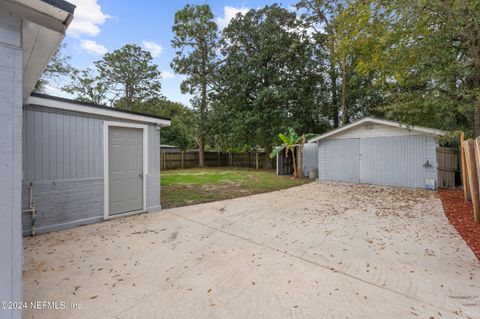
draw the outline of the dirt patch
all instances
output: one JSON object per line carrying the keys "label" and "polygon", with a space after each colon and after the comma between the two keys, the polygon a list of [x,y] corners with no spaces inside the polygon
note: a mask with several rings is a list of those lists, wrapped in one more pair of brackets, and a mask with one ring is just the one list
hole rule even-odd
{"label": "dirt patch", "polygon": [[474,220],[472,203],[464,200],[463,190],[459,189],[446,190],[442,189],[439,192],[441,198],[445,213],[450,222],[456,229],[461,236],[472,250],[478,259],[480,260],[480,224],[476,224]]}

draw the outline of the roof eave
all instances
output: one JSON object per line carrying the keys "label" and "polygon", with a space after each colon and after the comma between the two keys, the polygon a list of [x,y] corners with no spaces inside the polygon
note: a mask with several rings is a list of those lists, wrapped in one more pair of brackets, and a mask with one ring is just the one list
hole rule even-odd
{"label": "roof eave", "polygon": [[151,115],[125,111],[111,108],[111,109],[105,106],[89,104],[57,97],[52,97],[39,94],[32,94],[27,101],[27,105],[40,106],[48,108],[77,112],[80,113],[91,114],[139,122],[154,124],[160,127],[168,127],[171,123],[170,119],[163,118],[152,116]]}
{"label": "roof eave", "polygon": [[397,122],[387,120],[372,118],[374,117],[366,117],[354,122],[346,125],[326,133],[322,135],[308,141],[309,143],[318,142],[324,139],[357,126],[370,122],[376,124],[381,124],[399,128],[408,129],[406,130],[421,132],[427,134],[438,135],[442,135],[447,132],[441,130],[423,127],[421,126],[414,126],[410,127]]}

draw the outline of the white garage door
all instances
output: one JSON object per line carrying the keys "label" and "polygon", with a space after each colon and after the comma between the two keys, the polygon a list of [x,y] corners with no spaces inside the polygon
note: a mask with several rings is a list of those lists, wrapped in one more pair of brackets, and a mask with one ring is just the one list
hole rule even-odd
{"label": "white garage door", "polygon": [[407,187],[423,188],[425,183],[424,179],[425,147],[425,138],[422,134],[418,136],[373,137],[371,138],[362,138],[360,144],[360,183],[400,186]]}
{"label": "white garage door", "polygon": [[343,139],[339,140],[333,140],[325,142],[325,153],[326,179],[329,180],[358,183],[360,179],[360,170],[359,159],[360,149],[360,139]]}

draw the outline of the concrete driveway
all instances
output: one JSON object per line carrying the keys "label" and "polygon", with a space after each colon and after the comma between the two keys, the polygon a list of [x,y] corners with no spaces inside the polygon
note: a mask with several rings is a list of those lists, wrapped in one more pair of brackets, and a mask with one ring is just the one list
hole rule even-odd
{"label": "concrete driveway", "polygon": [[27,318],[480,318],[480,263],[445,218],[440,201],[435,192],[374,186],[325,183],[316,182],[286,190],[213,203],[167,210],[160,213],[140,215],[25,239],[24,297],[26,301],[63,301],[65,310],[32,310],[30,306],[23,314]]}

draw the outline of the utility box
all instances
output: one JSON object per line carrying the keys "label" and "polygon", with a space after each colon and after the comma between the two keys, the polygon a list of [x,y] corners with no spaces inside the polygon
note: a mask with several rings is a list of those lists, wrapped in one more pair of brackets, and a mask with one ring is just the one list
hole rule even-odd
{"label": "utility box", "polygon": [[425,189],[430,190],[435,190],[436,188],[436,183],[435,179],[425,179]]}

